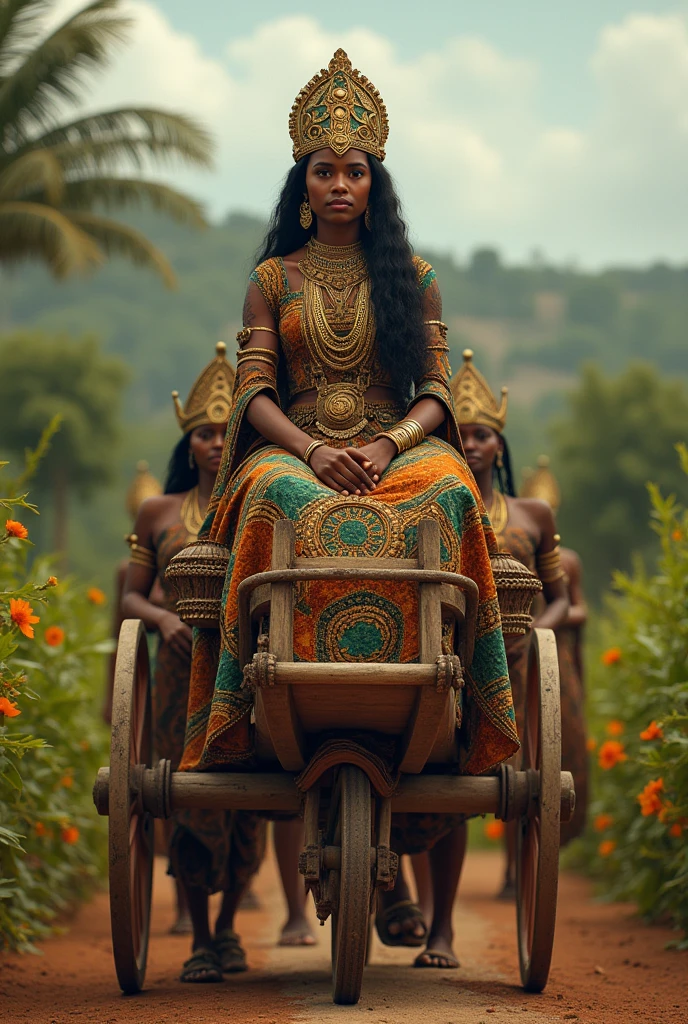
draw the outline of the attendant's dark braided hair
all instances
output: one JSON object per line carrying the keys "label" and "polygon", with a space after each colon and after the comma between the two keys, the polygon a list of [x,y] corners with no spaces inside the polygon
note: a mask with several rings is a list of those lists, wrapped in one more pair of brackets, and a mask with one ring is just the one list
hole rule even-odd
{"label": "attendant's dark braided hair", "polygon": [[[390,174],[376,157],[368,155],[372,180],[370,195],[371,231],[362,224],[361,241],[365,252],[371,286],[371,297],[376,320],[378,351],[381,364],[388,373],[394,387],[404,400],[411,395],[414,381],[422,376],[427,364],[426,334],[423,319],[423,306],[406,225],[401,216],[401,206]],[[257,264],[271,257],[284,256],[304,247],[316,228],[302,229],[299,220],[299,208],[306,190],[306,173],[309,156],[304,156],[288,173],[272,215],[264,241],[256,257]]]}
{"label": "attendant's dark braided hair", "polygon": [[164,490],[164,494],[187,492],[197,485],[199,477],[198,468],[194,463],[193,468],[189,464],[190,441],[191,431],[182,437],[173,450],[168,464],[166,480]]}
{"label": "attendant's dark braided hair", "polygon": [[493,472],[497,479],[500,491],[504,494],[513,497],[517,497],[514,484],[510,451],[506,440],[504,436],[500,435],[503,444],[502,453],[502,467],[498,466],[496,460],[493,466]]}

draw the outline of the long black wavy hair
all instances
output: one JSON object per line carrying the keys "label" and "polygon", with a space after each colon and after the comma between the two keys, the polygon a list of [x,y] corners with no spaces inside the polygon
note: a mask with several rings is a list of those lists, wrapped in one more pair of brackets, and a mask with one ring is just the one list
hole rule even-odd
{"label": "long black wavy hair", "polygon": [[[426,341],[421,295],[407,228],[401,214],[401,205],[390,174],[376,157],[368,155],[371,173],[370,209],[371,231],[361,224],[361,239],[367,262],[376,326],[380,362],[390,376],[393,386],[404,400],[411,394],[414,381],[423,375],[427,362]],[[299,220],[299,208],[306,190],[307,155],[297,162],[287,175],[272,215],[264,241],[256,257],[256,264],[275,256],[285,256],[303,247],[314,232],[314,228],[302,229]]]}
{"label": "long black wavy hair", "polygon": [[192,468],[189,463],[190,443],[191,431],[182,437],[173,450],[168,465],[164,490],[164,494],[187,492],[197,485],[199,477],[198,468],[195,463]]}

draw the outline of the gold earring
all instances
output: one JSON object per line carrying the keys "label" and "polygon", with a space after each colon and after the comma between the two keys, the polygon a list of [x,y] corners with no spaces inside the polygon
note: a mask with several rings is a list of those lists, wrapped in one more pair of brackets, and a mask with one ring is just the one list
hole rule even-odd
{"label": "gold earring", "polygon": [[313,218],[311,208],[306,194],[304,200],[300,206],[299,220],[302,228],[306,230],[311,227]]}
{"label": "gold earring", "polygon": [[503,462],[503,458],[501,450],[499,450],[496,457],[496,465],[498,469],[502,469],[504,464]]}
{"label": "gold earring", "polygon": [[190,469],[193,470],[196,465],[195,458],[191,447],[189,447],[188,454],[188,464]]}
{"label": "gold earring", "polygon": [[364,216],[364,222],[367,229],[369,232],[371,229],[371,216],[370,207],[369,204],[366,208]]}

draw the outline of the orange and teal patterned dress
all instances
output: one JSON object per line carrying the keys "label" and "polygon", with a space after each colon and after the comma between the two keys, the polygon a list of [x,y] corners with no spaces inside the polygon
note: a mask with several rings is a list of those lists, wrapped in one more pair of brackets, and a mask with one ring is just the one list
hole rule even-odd
{"label": "orange and teal patterned dress", "polygon": [[[448,348],[445,341],[429,341],[427,371],[415,384],[415,399],[430,395],[443,404],[447,416],[439,429],[415,448],[393,458],[372,496],[341,496],[323,484],[304,462],[259,436],[245,417],[249,402],[260,392],[267,393],[309,436],[318,437],[315,405],[290,404],[295,395],[312,387],[309,365],[311,355],[302,325],[303,293],[291,291],[283,261],[277,258],[260,265],[252,275],[279,327],[280,357],[277,371],[243,368],[236,378],[234,402],[218,479],[201,534],[229,549],[229,568],[224,591],[220,632],[196,630],[185,746],[182,771],[248,766],[254,761],[250,692],[242,686],[242,668],[238,659],[237,589],[243,578],[269,569],[274,522],[284,518],[294,522],[298,556],[414,557],[418,524],[422,518],[434,518],[440,527],[442,568],[472,577],[479,587],[479,609],[474,658],[467,671],[464,707],[457,707],[461,769],[470,775],[485,772],[516,752],[518,744],[498,603],[488,554],[497,544],[473,477],[463,457],[449,384]],[[301,583],[296,594],[294,620],[294,659],[305,661],[411,662],[418,659],[417,598],[413,585],[330,582]],[[365,403],[365,420],[357,436],[339,442],[327,436],[327,444],[361,446],[406,415],[407,407],[392,403]],[[436,279],[431,266],[416,257],[419,289],[427,289]],[[376,359],[369,384],[390,384]]]}

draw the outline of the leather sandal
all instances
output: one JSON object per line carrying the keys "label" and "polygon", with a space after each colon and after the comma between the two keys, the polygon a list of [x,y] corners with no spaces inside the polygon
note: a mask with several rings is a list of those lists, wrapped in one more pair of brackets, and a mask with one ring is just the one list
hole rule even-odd
{"label": "leather sandal", "polygon": [[245,972],[248,968],[245,952],[240,943],[238,935],[232,929],[225,929],[214,936],[213,948],[220,962],[221,969],[224,974]]}
{"label": "leather sandal", "polygon": [[215,950],[207,947],[200,947],[192,951],[192,955],[183,965],[179,980],[183,982],[194,983],[215,983],[223,981],[222,970],[219,958]]}
{"label": "leather sandal", "polygon": [[[376,927],[381,942],[388,946],[395,946],[418,947],[424,945],[427,937],[427,927],[419,906],[411,900],[402,900],[378,912],[375,919]],[[419,936],[403,930],[404,923],[410,920],[421,922],[423,929],[423,934]],[[390,934],[389,925],[393,923],[399,924],[400,930],[398,934]]]}

